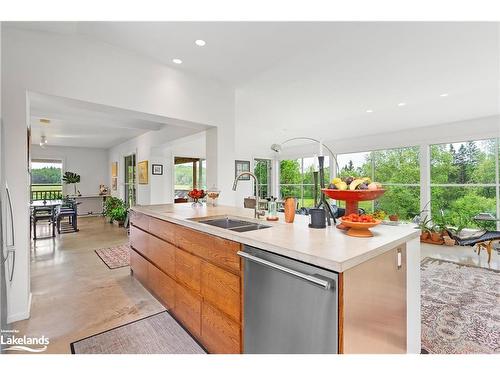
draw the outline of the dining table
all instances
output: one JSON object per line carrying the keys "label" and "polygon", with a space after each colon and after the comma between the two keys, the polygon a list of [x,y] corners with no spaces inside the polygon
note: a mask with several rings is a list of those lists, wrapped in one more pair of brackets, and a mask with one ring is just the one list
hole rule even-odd
{"label": "dining table", "polygon": [[33,208],[41,208],[45,207],[48,208],[55,209],[55,207],[60,206],[64,203],[63,202],[62,200],[45,200],[43,201],[33,201],[30,206]]}

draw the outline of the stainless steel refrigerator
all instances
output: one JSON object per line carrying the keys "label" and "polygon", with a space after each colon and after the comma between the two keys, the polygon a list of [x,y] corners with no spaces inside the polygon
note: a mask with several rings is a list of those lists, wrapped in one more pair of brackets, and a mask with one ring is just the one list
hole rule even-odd
{"label": "stainless steel refrigerator", "polygon": [[15,265],[15,236],[13,222],[13,216],[12,203],[8,186],[5,180],[5,164],[4,145],[5,139],[3,130],[3,126],[0,119],[0,230],[0,319],[0,328],[4,331],[7,327],[7,285],[12,281]]}

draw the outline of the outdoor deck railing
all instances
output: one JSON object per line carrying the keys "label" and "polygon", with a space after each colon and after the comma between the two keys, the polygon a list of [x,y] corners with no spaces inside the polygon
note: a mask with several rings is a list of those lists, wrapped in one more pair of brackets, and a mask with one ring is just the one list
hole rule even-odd
{"label": "outdoor deck railing", "polygon": [[42,185],[32,185],[31,192],[31,200],[34,201],[47,200],[51,200],[62,199],[63,197],[62,190],[62,186],[60,190],[53,190],[55,189],[49,190],[44,190],[44,186]]}

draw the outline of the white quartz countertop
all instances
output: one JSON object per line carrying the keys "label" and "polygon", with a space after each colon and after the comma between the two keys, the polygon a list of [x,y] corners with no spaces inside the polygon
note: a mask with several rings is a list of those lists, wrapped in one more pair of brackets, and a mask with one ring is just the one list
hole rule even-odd
{"label": "white quartz countertop", "polygon": [[[308,227],[309,216],[296,215],[294,223],[285,223],[282,213],[278,222],[271,222],[264,219],[258,220],[252,218],[255,210],[228,206],[206,207],[192,207],[191,203],[173,204],[138,206],[134,206],[132,210],[163,220],[194,229],[203,232],[252,246],[314,265],[338,272],[342,272],[395,247],[419,236],[420,231],[412,225],[401,225],[395,226],[379,225],[371,229],[374,236],[369,238],[358,238],[349,236],[343,231],[338,229],[333,225],[324,229],[312,229]],[[204,224],[191,219],[220,216],[238,217],[272,226],[273,227],[241,233]]]}

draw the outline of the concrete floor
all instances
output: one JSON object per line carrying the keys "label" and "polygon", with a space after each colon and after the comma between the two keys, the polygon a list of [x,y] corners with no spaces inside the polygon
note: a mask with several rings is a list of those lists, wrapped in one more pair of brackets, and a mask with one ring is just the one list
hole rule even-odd
{"label": "concrete floor", "polygon": [[[32,248],[31,279],[32,299],[31,318],[14,324],[12,328],[20,330],[20,335],[37,336],[45,335],[51,340],[47,353],[69,353],[71,342],[156,313],[164,309],[131,275],[128,267],[110,270],[92,250],[126,243],[128,240],[125,229],[113,226],[100,217],[80,218],[78,233],[64,234],[54,239],[38,239]],[[500,255],[494,250],[491,263],[487,264],[487,254],[483,251],[479,256],[469,247],[451,247],[422,244],[421,257],[433,257],[487,268],[500,269]],[[41,227],[40,236],[46,235]]]}
{"label": "concrete floor", "polygon": [[[70,353],[70,343],[89,336],[164,310],[163,306],[153,297],[131,276],[129,267],[110,270],[95,253],[95,249],[120,245],[128,242],[126,231],[106,222],[103,217],[88,217],[79,219],[79,232],[58,235],[55,239],[39,239],[32,246],[31,279],[32,302],[30,319],[14,323],[12,328],[20,331],[19,335],[38,336],[44,335],[51,340],[46,353]],[[41,227],[40,236],[47,235]]]}
{"label": "concrete floor", "polygon": [[486,251],[483,249],[479,255],[475,252],[472,247],[466,246],[443,246],[427,244],[421,244],[421,258],[429,257],[452,261],[463,264],[482,267],[496,270],[500,270],[500,254],[495,250],[493,250],[490,263],[489,265],[487,261],[488,256]]}

